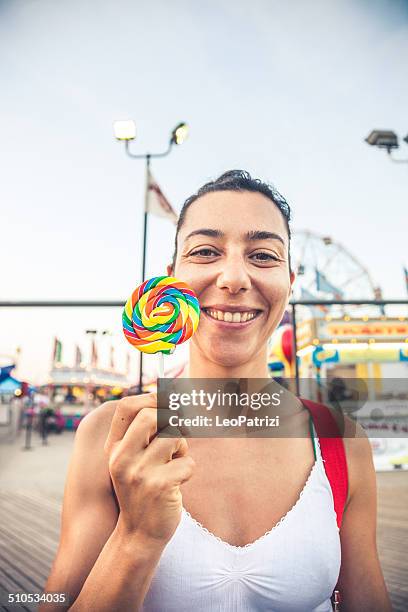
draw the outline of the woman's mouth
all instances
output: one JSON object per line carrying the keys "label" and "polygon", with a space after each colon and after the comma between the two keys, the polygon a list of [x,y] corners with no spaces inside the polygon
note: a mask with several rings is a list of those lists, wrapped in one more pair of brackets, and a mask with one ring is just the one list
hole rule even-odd
{"label": "woman's mouth", "polygon": [[252,310],[238,311],[233,311],[235,312],[220,310],[210,307],[208,308],[202,308],[202,312],[205,314],[206,318],[212,320],[214,323],[231,328],[238,328],[245,327],[249,325],[258,318],[262,311],[256,309]]}

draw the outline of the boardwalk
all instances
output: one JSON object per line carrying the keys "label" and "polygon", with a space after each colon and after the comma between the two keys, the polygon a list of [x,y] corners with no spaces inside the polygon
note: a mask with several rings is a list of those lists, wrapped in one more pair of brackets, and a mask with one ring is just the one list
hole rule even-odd
{"label": "boardwalk", "polygon": [[394,611],[408,611],[408,476],[408,471],[403,472],[386,472],[377,474],[378,490],[378,545],[381,563],[389,592],[393,603]]}
{"label": "boardwalk", "polygon": [[[0,602],[6,602],[6,592],[41,592],[49,572],[58,542],[62,489],[69,453],[72,443],[72,434],[65,432],[61,438],[52,438],[48,447],[37,446],[33,451],[22,452],[20,446],[0,446],[0,462],[2,469],[0,476]],[[406,612],[408,608],[408,552],[406,543],[408,532],[408,471],[378,473],[379,505],[378,536],[380,556],[385,577],[395,611]],[[36,610],[35,606],[28,605],[15,607],[0,606],[3,610]],[[19,477],[17,486],[15,478],[18,473]]]}

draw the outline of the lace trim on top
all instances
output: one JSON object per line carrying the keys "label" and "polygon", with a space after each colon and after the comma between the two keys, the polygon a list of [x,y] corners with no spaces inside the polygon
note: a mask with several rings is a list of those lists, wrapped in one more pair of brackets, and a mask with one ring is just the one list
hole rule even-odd
{"label": "lace trim on top", "polygon": [[315,431],[315,439],[317,443],[318,455],[310,471],[306,481],[295,503],[279,520],[272,528],[254,541],[241,546],[231,544],[210,531],[192,516],[183,506],[182,511],[199,529],[212,539],[215,540],[233,550],[238,551],[247,549],[257,544],[266,538],[283,524],[294,511],[300,503],[303,496],[316,470],[323,465],[319,441]]}

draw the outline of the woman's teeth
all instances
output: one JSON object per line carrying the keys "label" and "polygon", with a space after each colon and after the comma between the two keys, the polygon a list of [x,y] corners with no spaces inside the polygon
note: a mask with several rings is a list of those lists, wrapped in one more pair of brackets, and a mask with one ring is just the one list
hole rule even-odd
{"label": "woman's teeth", "polygon": [[221,321],[236,323],[245,322],[250,320],[254,318],[258,313],[258,311],[234,312],[235,313],[217,310],[209,309],[205,309],[206,314],[212,318]]}

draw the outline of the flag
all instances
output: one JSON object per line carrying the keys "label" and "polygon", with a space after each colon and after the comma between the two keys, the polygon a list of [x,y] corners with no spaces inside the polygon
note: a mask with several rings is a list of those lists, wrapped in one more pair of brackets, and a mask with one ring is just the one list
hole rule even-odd
{"label": "flag", "polygon": [[53,364],[60,363],[62,362],[62,342],[55,337],[54,339],[53,360]]}
{"label": "flag", "polygon": [[404,265],[404,271],[405,281],[407,293],[408,293],[408,270]]}
{"label": "flag", "polygon": [[154,179],[150,171],[149,170],[147,189],[145,211],[166,218],[176,225],[177,224],[178,216],[165,196],[157,183]]}
{"label": "flag", "polygon": [[11,372],[14,368],[15,366],[13,363],[12,365],[1,367],[0,368],[0,382],[2,382],[8,378],[11,377]]}
{"label": "flag", "polygon": [[[323,305],[317,305],[315,306],[307,306],[311,311],[313,317],[321,317],[323,313],[328,313],[328,307]],[[310,300],[318,301],[319,298],[307,289],[301,287],[301,299],[307,301],[312,301]]]}
{"label": "flag", "polygon": [[82,353],[80,348],[79,345],[76,345],[75,362],[75,367],[80,367],[83,360],[82,359]]}
{"label": "flag", "polygon": [[316,289],[321,292],[328,293],[333,295],[334,299],[342,299],[343,295],[342,291],[329,282],[325,275],[316,268]]}
{"label": "flag", "polygon": [[98,355],[97,350],[96,343],[95,339],[92,339],[91,354],[91,367],[95,367],[96,369],[98,362]]}

